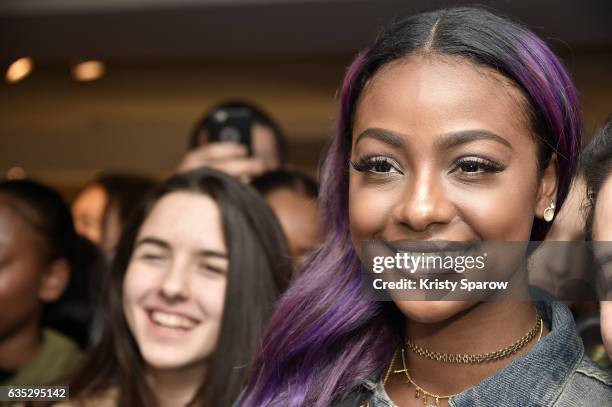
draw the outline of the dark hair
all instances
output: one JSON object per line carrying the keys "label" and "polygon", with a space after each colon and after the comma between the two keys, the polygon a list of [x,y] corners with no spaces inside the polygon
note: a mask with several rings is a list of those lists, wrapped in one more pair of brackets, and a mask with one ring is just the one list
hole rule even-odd
{"label": "dark hair", "polygon": [[[563,66],[543,41],[522,25],[479,8],[459,7],[423,13],[397,21],[387,26],[371,46],[359,53],[347,71],[340,93],[340,115],[336,135],[327,153],[321,173],[320,203],[323,214],[324,240],[305,266],[305,272],[294,282],[280,302],[269,324],[241,406],[329,406],[353,391],[366,379],[379,376],[403,337],[402,325],[398,324],[399,312],[393,303],[371,301],[362,290],[361,267],[350,235],[348,211],[348,167],[351,145],[353,118],[360,95],[366,83],[386,64],[412,55],[453,56],[500,73],[522,92],[527,102],[526,111],[531,115],[531,125],[540,142],[539,164],[542,169],[554,151],[557,156],[558,191],[557,196],[557,211],[561,208],[575,170],[577,153],[580,145],[580,118],[575,88]],[[550,226],[544,222],[534,218],[531,240],[542,240]]]}
{"label": "dark hair", "polygon": [[242,387],[251,357],[255,351],[265,324],[272,311],[273,303],[288,284],[292,269],[286,243],[281,229],[270,209],[255,190],[220,172],[204,168],[174,176],[154,189],[136,210],[120,241],[110,276],[104,288],[106,316],[104,333],[80,372],[73,379],[70,393],[80,398],[85,398],[114,386],[119,388],[119,406],[154,405],[156,400],[144,379],[144,363],[126,321],[122,306],[123,278],[129,264],[139,230],[154,206],[162,197],[175,192],[186,191],[209,196],[218,204],[222,217],[224,236],[229,253],[229,272],[222,325],[217,349],[208,364],[209,375],[191,404],[229,406],[237,397]]}
{"label": "dark hair", "polygon": [[131,214],[147,193],[155,186],[157,182],[151,178],[143,175],[118,172],[104,172],[99,174],[92,180],[83,186],[76,195],[78,196],[82,192],[91,186],[98,185],[102,187],[107,197],[103,215],[103,225],[111,209],[116,209],[118,212],[120,225],[122,229],[126,224]]}
{"label": "dark hair", "polygon": [[231,100],[217,104],[206,112],[201,119],[197,121],[192,130],[189,139],[188,148],[192,150],[203,144],[201,137],[202,131],[206,129],[210,121],[210,113],[219,109],[240,108],[249,110],[253,118],[255,123],[269,127],[272,131],[276,146],[280,167],[285,166],[287,159],[287,148],[286,137],[279,125],[274,119],[261,108],[250,102],[242,100]]}
{"label": "dark hair", "polygon": [[297,171],[283,170],[278,170],[265,173],[255,178],[251,181],[251,185],[261,194],[265,196],[274,191],[281,189],[287,189],[314,199],[318,198],[318,184],[314,179],[306,174]]}
{"label": "dark hair", "polygon": [[63,257],[72,265],[76,256],[76,234],[69,208],[61,196],[54,190],[40,183],[29,180],[11,180],[0,182],[0,193],[6,194],[17,202],[25,205],[37,215],[28,217],[25,213],[20,212],[24,220],[41,236],[45,243],[47,251],[45,260],[50,262]]}
{"label": "dark hair", "polygon": [[109,209],[117,209],[121,226],[125,226],[131,214],[135,209],[144,197],[156,184],[154,180],[145,176],[133,174],[109,172],[99,175],[90,185],[95,184],[99,184],[103,187],[107,194],[108,198],[105,210],[105,218],[108,214]]}
{"label": "dark hair", "polygon": [[612,120],[609,118],[602,128],[599,130],[591,142],[585,148],[581,157],[582,169],[585,179],[587,187],[587,212],[585,229],[587,240],[592,240],[594,213],[599,193],[604,184],[612,175]]}
{"label": "dark hair", "polygon": [[22,217],[38,234],[44,242],[46,252],[42,254],[44,263],[50,263],[58,259],[65,259],[70,266],[71,274],[69,283],[61,298],[53,304],[44,304],[42,324],[52,327],[76,340],[81,347],[85,347],[88,343],[91,318],[93,313],[91,292],[89,282],[92,273],[97,273],[103,265],[101,254],[87,240],[78,236],[75,231],[69,208],[59,193],[44,185],[30,180],[14,180],[0,182],[0,194],[5,194],[15,201],[17,205],[23,204],[36,214],[31,216],[19,210]]}

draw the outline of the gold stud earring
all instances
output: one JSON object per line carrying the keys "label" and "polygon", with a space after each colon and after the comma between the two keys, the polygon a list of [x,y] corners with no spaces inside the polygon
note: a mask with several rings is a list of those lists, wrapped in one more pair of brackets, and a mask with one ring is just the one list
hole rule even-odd
{"label": "gold stud earring", "polygon": [[549,205],[544,211],[543,215],[544,219],[546,222],[550,222],[553,220],[555,212],[555,203],[551,200]]}

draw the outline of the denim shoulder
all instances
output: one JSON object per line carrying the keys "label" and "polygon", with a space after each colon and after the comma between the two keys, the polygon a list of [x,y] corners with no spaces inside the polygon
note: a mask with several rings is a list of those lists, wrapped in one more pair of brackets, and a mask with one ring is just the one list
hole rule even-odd
{"label": "denim shoulder", "polygon": [[554,404],[555,407],[604,406],[612,406],[612,375],[600,368],[586,356],[584,356],[574,372],[568,379],[568,381]]}

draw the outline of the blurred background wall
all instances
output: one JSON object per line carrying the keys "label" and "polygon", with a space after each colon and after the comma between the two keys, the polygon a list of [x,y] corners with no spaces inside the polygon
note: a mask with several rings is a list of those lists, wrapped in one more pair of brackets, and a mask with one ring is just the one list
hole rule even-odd
{"label": "blurred background wall", "polygon": [[[289,158],[293,166],[313,173],[328,139],[333,132],[337,106],[336,94],[345,70],[355,52],[372,40],[378,28],[391,18],[441,6],[469,4],[461,1],[313,0],[1,0],[0,5],[0,66],[5,72],[16,59],[30,57],[34,66],[29,75],[17,83],[0,82],[0,175],[26,173],[61,189],[68,197],[101,169],[129,170],[162,177],[170,173],[184,152],[190,128],[204,111],[222,99],[239,97],[254,101],[278,119],[289,138]],[[481,3],[521,20],[549,42],[574,75],[583,103],[587,138],[612,112],[612,3],[608,0],[578,1],[520,1],[500,0]],[[81,61],[98,60],[105,66],[103,75],[92,81],[76,81],[70,72]]]}

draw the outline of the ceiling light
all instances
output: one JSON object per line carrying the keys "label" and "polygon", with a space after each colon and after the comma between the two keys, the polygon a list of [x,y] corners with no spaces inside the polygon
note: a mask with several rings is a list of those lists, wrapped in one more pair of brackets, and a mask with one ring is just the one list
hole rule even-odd
{"label": "ceiling light", "polygon": [[29,75],[33,68],[33,63],[32,59],[27,57],[22,58],[18,59],[11,64],[7,70],[5,77],[8,83],[16,83],[24,79]]}
{"label": "ceiling light", "polygon": [[105,66],[103,62],[95,60],[89,60],[76,64],[72,69],[72,75],[75,80],[83,82],[86,81],[92,81],[98,79],[104,75],[105,71]]}

